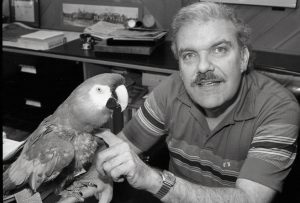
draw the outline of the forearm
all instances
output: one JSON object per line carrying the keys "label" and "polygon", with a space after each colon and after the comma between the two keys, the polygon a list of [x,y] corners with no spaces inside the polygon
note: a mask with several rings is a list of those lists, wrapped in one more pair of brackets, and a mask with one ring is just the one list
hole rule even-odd
{"label": "forearm", "polygon": [[[196,203],[203,202],[207,203],[216,202],[224,202],[228,203],[232,202],[234,203],[239,202],[248,203],[252,202],[256,202],[255,199],[251,200],[249,195],[241,189],[235,188],[227,188],[207,187],[191,183],[183,179],[177,177],[175,185],[171,189],[162,199],[162,202],[169,203]],[[144,189],[153,194],[156,194],[162,185],[162,180],[158,171],[152,168],[147,174],[148,174],[144,181],[145,185]]]}
{"label": "forearm", "polygon": [[[172,203],[181,202],[193,202],[197,203],[202,202],[208,203],[213,202],[251,202],[248,197],[247,194],[240,189],[234,188],[218,188],[206,187],[199,185],[194,184],[177,177],[177,180],[175,185],[172,189],[162,200],[164,202],[168,203],[168,202]],[[145,171],[143,173],[148,175],[144,175],[144,185],[140,187],[137,187],[137,189],[143,189],[153,194],[156,194],[162,185],[162,180],[158,170],[155,169],[148,166],[142,167]],[[136,153],[140,153],[141,151],[129,142],[125,136],[121,131],[118,135],[119,139],[120,138],[131,145],[130,146]]]}
{"label": "forearm", "polygon": [[203,202],[207,203],[216,202],[220,203],[223,202],[229,203],[231,202],[235,203],[237,202],[250,203],[251,201],[245,192],[240,189],[236,188],[227,188],[207,187],[191,183],[177,177],[176,183],[170,191],[162,200],[163,202],[168,203],[178,203],[176,202],[195,203]]}

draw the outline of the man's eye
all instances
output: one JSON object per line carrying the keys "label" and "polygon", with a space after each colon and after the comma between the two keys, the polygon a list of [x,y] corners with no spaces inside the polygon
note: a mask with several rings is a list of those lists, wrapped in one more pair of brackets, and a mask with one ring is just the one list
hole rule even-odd
{"label": "man's eye", "polygon": [[213,49],[213,53],[216,54],[223,54],[227,53],[228,49],[227,47],[216,47]]}
{"label": "man's eye", "polygon": [[195,54],[193,53],[186,53],[182,55],[183,60],[192,60],[195,56]]}

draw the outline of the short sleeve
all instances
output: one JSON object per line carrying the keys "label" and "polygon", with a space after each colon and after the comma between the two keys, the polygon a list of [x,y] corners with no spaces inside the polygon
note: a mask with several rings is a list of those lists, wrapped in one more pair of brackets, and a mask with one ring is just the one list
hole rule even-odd
{"label": "short sleeve", "polygon": [[144,151],[148,149],[164,135],[167,134],[166,121],[166,114],[168,94],[172,81],[172,75],[163,81],[149,94],[144,103],[137,111],[133,118],[126,124],[123,130],[124,135],[126,136],[129,141],[141,150]]}
{"label": "short sleeve", "polygon": [[298,104],[295,100],[287,98],[285,99],[279,99],[277,98],[273,100],[271,98],[265,105],[264,110],[260,112],[259,116],[260,116],[259,122],[253,139],[246,159],[241,169],[239,177],[240,178],[248,179],[262,184],[271,188],[277,191],[281,191],[284,180],[289,173],[296,156],[297,150],[297,139],[299,132],[299,117],[300,113]]}

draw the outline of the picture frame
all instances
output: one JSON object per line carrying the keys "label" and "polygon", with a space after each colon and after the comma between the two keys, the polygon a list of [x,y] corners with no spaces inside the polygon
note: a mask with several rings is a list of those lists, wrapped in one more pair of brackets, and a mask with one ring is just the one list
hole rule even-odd
{"label": "picture frame", "polygon": [[107,17],[115,20],[113,21],[121,21],[119,22],[113,22],[116,23],[122,23],[119,16],[127,16],[124,18],[133,18],[138,20],[142,20],[142,11],[143,11],[141,3],[131,3],[124,1],[119,3],[108,1],[109,2],[103,1],[99,2],[91,1],[80,1],[72,0],[74,1],[67,0],[63,0],[61,6],[62,15],[61,16],[61,26],[64,30],[77,31],[81,32],[87,27],[91,26],[91,25],[96,23],[102,19],[102,15],[106,15],[110,17]]}
{"label": "picture frame", "polygon": [[252,5],[263,6],[277,7],[288,8],[296,8],[297,6],[297,1],[299,0],[205,0],[208,1],[221,3],[238,4]]}
{"label": "picture frame", "polygon": [[40,26],[40,10],[39,12],[40,4],[40,0],[10,0],[10,12],[11,22],[20,22],[32,27],[39,28]]}

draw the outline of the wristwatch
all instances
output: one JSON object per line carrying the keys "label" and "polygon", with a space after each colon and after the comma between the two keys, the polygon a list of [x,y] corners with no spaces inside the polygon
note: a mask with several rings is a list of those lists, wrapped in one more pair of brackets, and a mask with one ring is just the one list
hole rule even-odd
{"label": "wristwatch", "polygon": [[163,184],[159,191],[153,196],[157,197],[158,199],[162,199],[169,191],[175,184],[176,182],[176,178],[173,173],[170,172],[166,170],[165,170],[159,174],[161,175]]}

